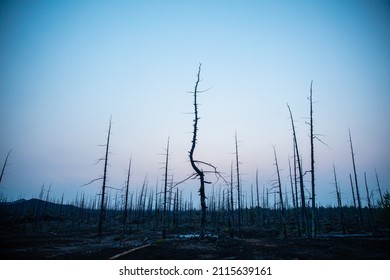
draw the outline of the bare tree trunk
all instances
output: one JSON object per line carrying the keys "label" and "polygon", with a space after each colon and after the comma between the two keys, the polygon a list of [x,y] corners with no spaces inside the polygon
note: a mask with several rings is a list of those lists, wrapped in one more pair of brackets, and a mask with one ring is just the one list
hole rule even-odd
{"label": "bare tree trunk", "polygon": [[282,190],[280,176],[280,172],[277,159],[275,146],[273,146],[274,152],[275,162],[277,174],[277,179],[279,196],[281,207],[281,216],[282,220],[281,221],[283,226],[283,230],[284,238],[287,238],[287,230],[286,219],[286,215],[284,206]]}
{"label": "bare tree trunk", "polygon": [[290,115],[292,126],[294,143],[297,160],[298,166],[299,176],[301,199],[302,219],[304,224],[306,235],[306,237],[309,237],[309,232],[307,218],[305,196],[304,190],[303,175],[300,157],[299,153],[297,140],[296,135],[294,122],[291,110],[288,104],[287,105]]}
{"label": "bare tree trunk", "polygon": [[233,229],[234,227],[234,203],[233,186],[233,161],[231,164],[231,172],[230,189],[230,202],[231,208],[230,206],[231,214],[231,227],[230,236],[233,237],[234,235]]}
{"label": "bare tree trunk", "polygon": [[256,168],[256,190],[257,206],[257,213],[258,221],[260,218],[260,196],[259,192],[258,175],[258,171]]}
{"label": "bare tree trunk", "polygon": [[169,137],[168,137],[166,153],[165,169],[164,176],[164,193],[163,212],[163,225],[162,238],[166,239],[166,212],[167,206],[166,208],[167,200],[167,196],[168,178],[168,171],[169,153]]}
{"label": "bare tree trunk", "polygon": [[[294,215],[296,223],[297,233],[298,237],[301,237],[301,232],[299,215],[298,210],[298,202],[295,198],[293,179],[292,176],[290,158],[289,161],[289,167],[290,181],[292,196]],[[296,187],[296,184],[295,185]]]}
{"label": "bare tree trunk", "polygon": [[0,177],[0,183],[1,183],[4,173],[7,163],[9,156],[12,151],[12,148],[7,154],[6,158],[3,165]]}
{"label": "bare tree trunk", "polygon": [[316,237],[316,213],[315,194],[315,179],[314,158],[314,136],[315,138],[313,131],[313,108],[312,103],[313,105],[312,94],[312,85],[313,81],[311,81],[310,90],[310,99],[309,97],[310,105],[310,133],[311,153],[311,177],[312,197],[312,226],[311,237],[314,238]]}
{"label": "bare tree trunk", "polygon": [[101,240],[102,236],[103,226],[105,211],[105,196],[107,177],[108,155],[109,153],[109,144],[111,132],[111,117],[110,117],[108,134],[107,137],[106,150],[104,164],[103,182],[102,187],[101,200],[101,204],[99,218],[98,231],[99,243]]}
{"label": "bare tree trunk", "polygon": [[356,201],[355,195],[353,182],[352,180],[352,176],[350,173],[349,175],[351,188],[353,201],[354,209],[354,213],[356,220],[357,225],[361,228],[360,221],[358,217]]}
{"label": "bare tree trunk", "polygon": [[206,202],[205,187],[205,183],[204,172],[198,168],[196,164],[195,165],[194,155],[197,139],[198,123],[199,119],[198,114],[198,103],[197,101],[198,87],[200,80],[201,64],[199,64],[196,83],[195,82],[194,97],[194,119],[192,145],[189,154],[190,162],[192,167],[199,177],[200,183],[199,193],[200,197],[201,209],[202,213],[201,214],[201,227],[200,238],[204,239],[206,220],[206,208],[207,210]]}
{"label": "bare tree trunk", "polygon": [[362,211],[361,202],[358,185],[357,174],[356,170],[354,153],[353,148],[351,136],[350,130],[349,129],[349,134],[351,153],[353,165],[354,174],[356,191],[358,205],[359,215],[359,219],[361,227],[363,227],[363,218]]}
{"label": "bare tree trunk", "polygon": [[237,133],[235,133],[235,141],[236,159],[236,163],[237,181],[237,185],[238,203],[238,225],[239,237],[241,237],[241,224],[242,220],[241,213],[241,195],[240,182],[239,163],[238,146],[237,137]]}
{"label": "bare tree trunk", "polygon": [[336,174],[336,171],[334,163],[333,166],[334,176],[336,191],[337,197],[337,201],[339,210],[340,220],[342,228],[343,235],[344,234],[346,234],[345,223],[344,219],[344,215],[341,198],[341,194],[340,189],[338,185]]}
{"label": "bare tree trunk", "polygon": [[375,170],[377,184],[378,190],[380,197],[381,207],[385,206],[384,205],[383,195],[382,194],[379,181],[377,171]]}
{"label": "bare tree trunk", "polygon": [[129,184],[131,168],[131,161],[132,161],[131,157],[130,157],[128,169],[126,185],[125,198],[124,210],[123,219],[123,230],[125,236],[127,221],[128,203],[129,189]]}
{"label": "bare tree trunk", "polygon": [[367,182],[366,173],[365,171],[364,173],[365,185],[367,197],[367,203],[369,211],[369,217],[371,230],[374,231],[375,225],[374,227],[373,211],[371,205],[371,203],[369,191]]}

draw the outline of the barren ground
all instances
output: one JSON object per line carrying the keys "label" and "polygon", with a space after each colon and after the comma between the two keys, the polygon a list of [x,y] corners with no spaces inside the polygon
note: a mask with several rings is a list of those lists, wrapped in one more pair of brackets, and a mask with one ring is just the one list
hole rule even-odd
{"label": "barren ground", "polygon": [[155,233],[143,231],[134,232],[124,237],[118,232],[109,232],[105,234],[101,242],[97,242],[96,236],[88,231],[80,231],[72,233],[53,233],[20,235],[2,231],[0,238],[0,259],[42,260],[49,259],[58,259],[62,260],[71,259],[108,259],[120,253],[144,246],[117,259],[138,259],[142,260],[155,259],[182,259],[186,260],[209,259],[260,259],[289,260],[296,259],[309,260],[313,259],[322,260],[328,260],[347,259],[351,260],[390,259],[390,236],[376,235],[325,236],[314,239],[292,238],[287,239],[277,238],[262,238],[247,236],[243,238],[231,238],[223,235],[209,237],[203,240],[196,237],[191,237],[175,234],[169,234],[165,240]]}

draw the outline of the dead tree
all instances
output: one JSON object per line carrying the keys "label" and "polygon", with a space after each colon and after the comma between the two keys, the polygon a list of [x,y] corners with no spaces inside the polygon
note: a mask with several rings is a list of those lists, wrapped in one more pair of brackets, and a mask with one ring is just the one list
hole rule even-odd
{"label": "dead tree", "polygon": [[310,130],[310,135],[311,155],[311,171],[310,169],[311,175],[311,179],[312,199],[312,218],[311,216],[312,224],[312,229],[311,234],[312,238],[316,237],[316,214],[315,193],[315,182],[314,161],[314,139],[315,137],[313,131],[313,110],[312,89],[312,85],[313,81],[311,81],[310,90],[310,95],[309,99],[310,103],[310,124],[309,122]]}
{"label": "dead tree", "polygon": [[360,227],[361,227],[359,218],[358,217],[357,207],[356,203],[356,199],[355,195],[353,182],[352,180],[352,176],[353,175],[349,174],[350,183],[352,195],[354,208],[354,215],[356,220],[356,224]]}
{"label": "dead tree", "polygon": [[300,219],[298,211],[298,200],[296,194],[297,188],[296,179],[296,175],[295,178],[295,193],[294,190],[293,178],[292,176],[290,158],[289,161],[289,169],[290,181],[292,196],[293,207],[297,230],[297,233],[298,237],[301,237],[302,233],[301,234]]}
{"label": "dead tree", "polygon": [[304,224],[306,235],[306,237],[309,237],[309,232],[307,220],[306,206],[305,197],[305,190],[303,180],[303,175],[301,163],[296,134],[294,121],[293,118],[289,105],[287,103],[288,110],[289,110],[292,127],[293,133],[293,138],[294,148],[296,155],[296,162],[298,163],[299,181],[300,185],[301,201],[302,219]]}
{"label": "dead tree", "polygon": [[105,211],[105,207],[104,209],[105,203],[105,197],[107,178],[108,157],[109,151],[109,147],[111,132],[111,118],[110,116],[109,127],[107,137],[106,149],[104,161],[104,165],[103,180],[101,198],[101,204],[99,218],[98,232],[99,238],[99,242],[101,241],[103,226]]}
{"label": "dead tree", "polygon": [[279,197],[280,201],[281,211],[281,221],[283,226],[283,230],[284,238],[287,238],[287,229],[286,216],[284,204],[283,199],[282,189],[281,185],[280,172],[278,164],[275,146],[273,146],[275,161],[276,170],[277,174],[277,181]]}
{"label": "dead tree", "polygon": [[350,130],[349,131],[349,136],[351,152],[353,166],[354,176],[355,181],[356,193],[358,205],[359,221],[362,228],[363,226],[363,218],[362,211],[361,202],[358,185],[357,175],[355,161],[355,156],[354,154],[352,142]]}
{"label": "dead tree", "polygon": [[233,237],[234,235],[233,229],[234,227],[234,203],[233,186],[233,181],[234,183],[233,176],[233,162],[231,162],[230,183],[230,209],[231,225],[230,236]]}
{"label": "dead tree", "polygon": [[383,196],[381,190],[379,181],[377,171],[375,170],[376,179],[377,183],[378,190],[380,197],[380,204],[383,208],[384,203]]}
{"label": "dead tree", "polygon": [[9,156],[12,151],[12,148],[7,154],[6,158],[3,165],[0,177],[0,183],[1,183],[4,173],[8,160]]}
{"label": "dead tree", "polygon": [[242,220],[241,213],[241,197],[240,180],[239,163],[238,146],[237,137],[237,133],[235,133],[235,148],[236,154],[235,152],[236,158],[236,163],[237,181],[237,191],[238,197],[237,195],[238,209],[238,227],[239,237],[241,237],[241,224]]}
{"label": "dead tree", "polygon": [[198,127],[199,116],[198,115],[198,107],[197,96],[199,92],[198,87],[200,80],[201,64],[199,64],[198,72],[194,90],[193,95],[194,93],[194,120],[193,131],[192,144],[191,148],[189,152],[189,156],[191,165],[194,170],[199,178],[200,184],[199,193],[200,197],[201,209],[201,229],[200,238],[204,238],[205,229],[206,221],[206,212],[207,206],[206,206],[205,183],[205,175],[203,171],[196,165],[196,161],[194,159],[194,152],[196,147]]}
{"label": "dead tree", "polygon": [[259,221],[260,213],[260,197],[259,190],[258,175],[258,169],[256,169],[256,190],[257,206],[257,215]]}
{"label": "dead tree", "polygon": [[337,199],[338,206],[339,210],[340,220],[341,225],[343,234],[347,233],[346,232],[345,226],[344,215],[341,198],[341,194],[340,189],[338,185],[336,173],[336,169],[334,163],[333,166],[335,184]]}
{"label": "dead tree", "polygon": [[364,173],[365,185],[367,197],[367,204],[369,211],[369,217],[371,229],[373,232],[375,228],[374,223],[373,211],[372,209],[370,196],[367,182],[366,173],[365,171]]}
{"label": "dead tree", "polygon": [[125,191],[125,201],[124,205],[123,222],[123,231],[125,235],[127,221],[128,205],[129,187],[129,183],[131,171],[131,164],[132,160],[131,157],[130,157],[128,169],[127,176]]}
{"label": "dead tree", "polygon": [[168,138],[166,152],[165,168],[163,169],[165,170],[164,175],[164,191],[163,210],[163,225],[162,238],[166,239],[166,223],[167,199],[168,181],[168,172],[169,154],[169,136]]}

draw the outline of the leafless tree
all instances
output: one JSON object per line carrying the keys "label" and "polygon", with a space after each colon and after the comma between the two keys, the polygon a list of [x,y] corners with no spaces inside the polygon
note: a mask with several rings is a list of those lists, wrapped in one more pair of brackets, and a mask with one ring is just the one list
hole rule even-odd
{"label": "leafless tree", "polygon": [[7,154],[6,158],[3,165],[0,177],[0,183],[1,183],[4,173],[9,157],[9,156],[12,151],[12,148]]}
{"label": "leafless tree", "polygon": [[199,193],[200,197],[201,209],[202,213],[201,214],[201,230],[200,237],[204,239],[206,220],[206,212],[207,206],[206,206],[205,183],[205,175],[203,171],[198,167],[194,158],[194,154],[196,146],[197,141],[198,123],[199,119],[198,112],[198,104],[197,97],[199,92],[198,88],[200,81],[201,65],[200,63],[198,69],[197,78],[193,94],[194,94],[194,119],[193,132],[192,143],[191,148],[189,152],[189,156],[191,165],[194,170],[199,178],[200,184]]}
{"label": "leafless tree", "polygon": [[132,161],[131,157],[130,157],[128,169],[127,176],[125,191],[125,200],[124,205],[123,222],[123,230],[125,234],[127,221],[128,207],[129,189],[129,185],[131,170],[131,165]]}
{"label": "leafless tree", "polygon": [[335,184],[337,199],[337,201],[339,210],[340,220],[342,228],[343,234],[347,233],[346,232],[345,225],[344,214],[342,205],[341,194],[339,186],[337,181],[336,170],[334,163],[333,166]]}
{"label": "leafless tree", "polygon": [[279,196],[281,211],[281,222],[282,222],[284,238],[287,238],[287,230],[286,217],[286,213],[284,205],[282,190],[281,184],[280,173],[279,167],[277,159],[276,150],[275,146],[273,146],[275,162],[277,177],[277,184]]}
{"label": "leafless tree", "polygon": [[359,221],[361,226],[363,226],[363,219],[361,203],[360,195],[358,185],[357,175],[355,161],[355,156],[352,142],[351,133],[349,129],[349,136],[351,152],[353,167],[355,183],[356,193],[357,198],[358,206]]}
{"label": "leafless tree", "polygon": [[167,200],[168,182],[168,172],[169,154],[169,136],[168,138],[166,152],[165,166],[164,169],[165,170],[164,175],[164,191],[163,210],[163,223],[162,238],[166,238],[166,220],[167,204]]}
{"label": "leafless tree", "polygon": [[381,204],[383,208],[384,202],[382,192],[380,186],[378,175],[376,169],[375,172],[376,178],[378,190],[380,197],[380,206]]}
{"label": "leafless tree", "polygon": [[309,237],[306,208],[305,194],[305,190],[303,180],[303,173],[302,169],[300,156],[298,148],[298,144],[296,135],[295,126],[293,118],[290,107],[287,103],[288,110],[289,110],[292,127],[293,133],[293,140],[295,153],[296,157],[296,161],[298,165],[299,179],[300,186],[301,200],[301,208],[302,218],[304,225],[306,233],[306,237]]}
{"label": "leafless tree", "polygon": [[314,126],[313,121],[313,108],[312,91],[312,87],[313,81],[311,81],[310,90],[310,95],[309,99],[310,103],[310,124],[309,122],[310,130],[310,134],[311,156],[311,178],[312,200],[312,208],[311,206],[312,213],[311,217],[312,223],[311,233],[313,239],[316,235],[316,218],[315,189],[315,179],[314,158],[314,138],[315,138],[313,126]]}
{"label": "leafless tree", "polygon": [[241,227],[242,223],[241,210],[241,191],[240,180],[239,163],[240,165],[239,158],[238,150],[237,131],[235,134],[235,146],[236,164],[237,183],[237,190],[238,214],[238,230],[240,238],[241,236]]}

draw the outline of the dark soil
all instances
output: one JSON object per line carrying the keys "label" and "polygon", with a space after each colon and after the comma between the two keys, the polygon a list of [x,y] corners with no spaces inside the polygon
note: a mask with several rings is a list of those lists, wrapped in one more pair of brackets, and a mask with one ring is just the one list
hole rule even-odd
{"label": "dark soil", "polygon": [[137,232],[124,237],[115,232],[107,233],[99,244],[96,237],[88,231],[79,231],[72,234],[65,234],[53,233],[24,235],[22,236],[2,233],[0,237],[0,259],[42,260],[49,259],[74,259],[78,260],[85,259],[108,259],[120,253],[144,246],[116,259],[132,259],[147,260],[156,259],[173,260],[180,259],[184,260],[217,259],[250,259],[291,260],[295,259],[306,260],[337,260],[341,259],[356,260],[390,259],[390,236],[358,235],[339,236],[335,235],[312,239],[294,238],[285,239],[279,238],[231,238],[224,236],[216,236],[208,237],[202,240],[196,237],[169,235],[166,239],[162,239],[157,235],[150,232]]}

